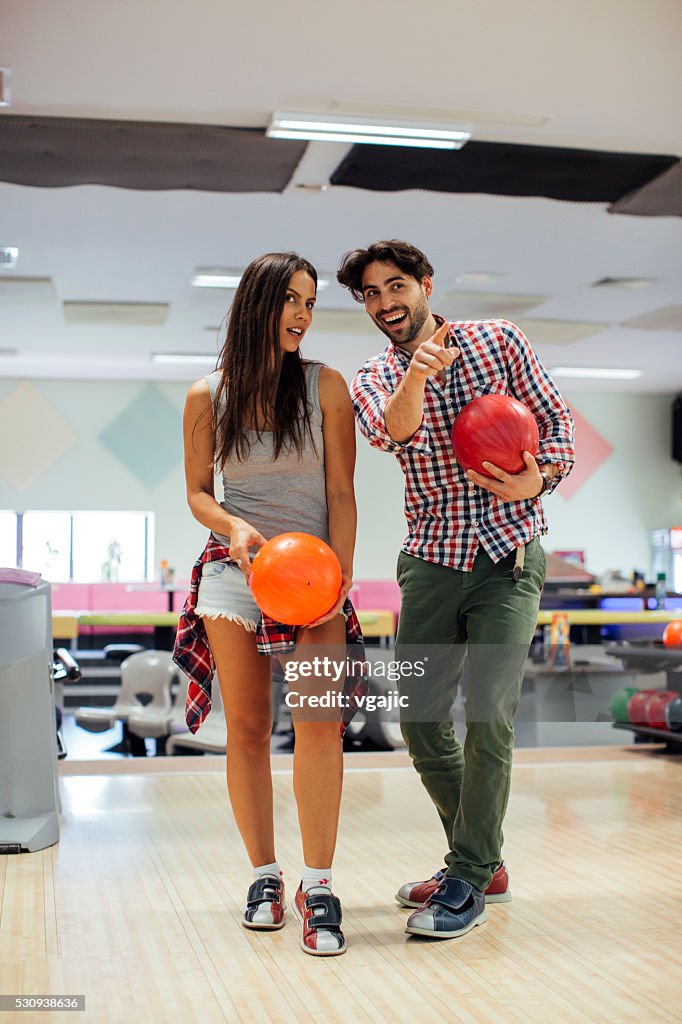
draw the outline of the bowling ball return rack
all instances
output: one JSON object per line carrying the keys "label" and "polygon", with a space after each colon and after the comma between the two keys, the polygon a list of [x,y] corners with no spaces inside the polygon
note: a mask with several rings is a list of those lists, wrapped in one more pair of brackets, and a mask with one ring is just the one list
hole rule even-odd
{"label": "bowling ball return rack", "polygon": [[[666,672],[666,688],[682,694],[682,649],[666,648],[660,640],[634,640],[623,643],[613,643],[606,646],[605,653],[622,661],[624,669],[640,674]],[[674,731],[630,723],[614,722],[612,727],[635,732],[636,742],[646,743],[657,742],[664,743],[669,752],[682,755],[682,731]]]}

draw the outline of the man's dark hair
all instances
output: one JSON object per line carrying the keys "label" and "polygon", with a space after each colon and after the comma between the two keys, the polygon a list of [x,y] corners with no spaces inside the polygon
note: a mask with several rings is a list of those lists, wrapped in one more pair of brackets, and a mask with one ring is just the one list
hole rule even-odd
{"label": "man's dark hair", "polygon": [[362,278],[365,268],[372,262],[391,262],[397,265],[402,272],[420,281],[426,276],[432,276],[434,272],[432,265],[421,250],[407,242],[394,239],[374,243],[366,249],[357,249],[346,253],[342,258],[337,275],[337,281],[348,290],[358,302],[363,302]]}

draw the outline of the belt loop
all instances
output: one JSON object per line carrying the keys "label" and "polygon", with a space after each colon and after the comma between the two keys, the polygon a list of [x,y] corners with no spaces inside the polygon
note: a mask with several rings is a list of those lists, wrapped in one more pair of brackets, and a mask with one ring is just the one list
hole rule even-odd
{"label": "belt loop", "polygon": [[523,572],[525,560],[525,545],[523,544],[516,549],[515,561],[512,576],[514,582],[518,582]]}

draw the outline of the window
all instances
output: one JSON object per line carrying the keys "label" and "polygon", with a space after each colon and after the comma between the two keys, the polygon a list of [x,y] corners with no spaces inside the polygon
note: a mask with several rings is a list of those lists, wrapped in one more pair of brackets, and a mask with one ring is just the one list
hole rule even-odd
{"label": "window", "polygon": [[30,571],[38,572],[46,579],[52,581],[67,581],[71,579],[71,516],[69,512],[30,511],[23,514],[22,547],[22,567]]}
{"label": "window", "polygon": [[148,578],[147,567],[148,532],[147,525],[148,517],[144,513],[132,512],[78,512],[73,514],[73,560],[72,579],[77,582],[88,582],[99,579],[126,582]]}
{"label": "window", "polygon": [[16,568],[17,564],[17,517],[15,512],[3,510],[0,510],[0,567]]}
{"label": "window", "polygon": [[[154,553],[154,517],[152,513],[121,511],[96,511],[78,512],[32,510],[22,513],[0,511],[0,564],[13,567],[18,564],[26,570],[38,572],[51,582],[143,581],[153,579]],[[17,549],[21,553],[17,563]]]}

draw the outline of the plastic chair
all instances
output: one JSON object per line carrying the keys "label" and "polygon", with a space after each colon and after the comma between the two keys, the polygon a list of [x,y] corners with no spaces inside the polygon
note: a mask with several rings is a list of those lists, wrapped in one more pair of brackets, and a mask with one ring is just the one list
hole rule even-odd
{"label": "plastic chair", "polygon": [[227,745],[227,731],[220,688],[216,677],[214,676],[212,687],[212,705],[210,713],[195,735],[191,734],[187,728],[184,716],[184,699],[179,709],[182,713],[182,717],[175,720],[171,727],[171,733],[166,742],[166,753],[170,755],[175,754],[178,748],[215,753],[225,753]]}
{"label": "plastic chair", "polygon": [[170,708],[159,708],[149,705],[137,708],[129,714],[127,724],[130,733],[140,738],[155,738],[157,747],[157,754],[165,752],[165,740],[172,732],[184,730],[188,731],[185,721],[185,705],[189,680],[185,673],[176,669],[179,676],[179,684],[173,703]]}
{"label": "plastic chair", "polygon": [[102,732],[112,728],[118,720],[127,728],[129,716],[143,707],[168,714],[172,706],[171,693],[171,683],[177,672],[169,651],[144,651],[130,655],[121,664],[121,688],[112,708],[102,708],[80,707],[75,714],[76,723],[90,732]]}

